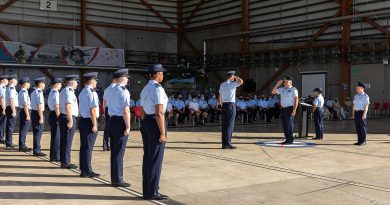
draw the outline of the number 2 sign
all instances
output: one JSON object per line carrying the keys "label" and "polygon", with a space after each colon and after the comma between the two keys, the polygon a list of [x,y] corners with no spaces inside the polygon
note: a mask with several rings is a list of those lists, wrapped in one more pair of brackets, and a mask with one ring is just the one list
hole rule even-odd
{"label": "number 2 sign", "polygon": [[57,11],[57,1],[59,0],[40,0],[40,9],[43,10]]}

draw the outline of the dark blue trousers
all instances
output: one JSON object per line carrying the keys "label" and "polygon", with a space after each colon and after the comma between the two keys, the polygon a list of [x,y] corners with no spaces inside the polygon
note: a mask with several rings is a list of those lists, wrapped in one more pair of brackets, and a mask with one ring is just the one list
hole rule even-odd
{"label": "dark blue trousers", "polygon": [[51,111],[49,115],[49,122],[51,134],[50,149],[50,160],[53,161],[59,161],[60,159],[60,131],[58,123],[58,119],[56,114],[55,111]]}
{"label": "dark blue trousers", "polygon": [[6,111],[7,118],[6,125],[6,144],[7,146],[11,146],[13,144],[12,135],[15,128],[17,118],[18,114],[17,108],[16,111],[16,115],[14,118],[12,115],[12,111],[10,106],[7,106]]}
{"label": "dark blue trousers", "polygon": [[39,123],[40,117],[37,110],[32,110],[31,113],[31,121],[33,129],[33,153],[41,153],[41,140],[44,129],[44,123],[41,124]]}
{"label": "dark blue trousers", "polygon": [[109,148],[109,140],[110,136],[109,127],[110,115],[108,113],[108,109],[106,106],[105,113],[105,117],[106,123],[104,132],[103,137],[103,149],[106,150]]}
{"label": "dark blue trousers", "polygon": [[222,127],[222,146],[226,146],[231,145],[231,140],[233,133],[235,123],[236,115],[236,108],[235,103],[223,103],[222,108],[222,114],[223,118]]}
{"label": "dark blue trousers", "polygon": [[314,113],[314,121],[316,133],[316,138],[321,139],[323,139],[323,124],[324,116],[324,112],[323,108],[319,108],[317,107]]}
{"label": "dark blue trousers", "polygon": [[114,185],[115,184],[123,182],[123,160],[125,152],[128,139],[128,136],[124,136],[124,132],[126,128],[126,126],[124,120],[122,116],[112,116],[110,119],[109,124],[110,138],[111,136],[110,142],[111,150],[110,148],[111,154],[110,160],[111,164],[111,181]]}
{"label": "dark blue trousers", "polygon": [[294,126],[294,119],[291,115],[293,111],[293,106],[289,106],[291,107],[282,108],[281,111],[281,113],[283,128],[284,133],[286,142],[292,143],[294,140],[293,134]]}
{"label": "dark blue trousers", "polygon": [[366,127],[367,123],[367,119],[363,120],[362,117],[364,113],[364,111],[353,111],[355,112],[354,115],[355,122],[357,134],[358,136],[358,143],[365,143],[366,141],[367,129]]}
{"label": "dark blue trousers", "polygon": [[92,152],[94,147],[98,132],[92,132],[93,124],[92,125],[92,120],[89,118],[80,118],[78,124],[80,135],[80,149],[79,158],[80,166],[79,166],[81,171],[87,173],[93,173],[91,162],[92,160]]}
{"label": "dark blue trousers", "polygon": [[61,137],[60,144],[60,158],[61,164],[65,164],[66,165],[70,163],[71,157],[71,150],[73,138],[75,133],[76,125],[76,117],[72,116],[73,120],[73,125],[71,129],[70,130],[67,126],[68,120],[67,115],[63,114],[60,114],[59,118],[60,132]]}
{"label": "dark blue trousers", "polygon": [[142,173],[143,175],[143,196],[147,197],[159,196],[159,185],[161,173],[164,154],[165,145],[159,141],[160,135],[160,131],[156,119],[154,115],[145,115],[144,119],[143,119],[141,128],[140,130],[142,135],[144,152],[143,159]]}
{"label": "dark blue trousers", "polygon": [[0,140],[5,140],[5,130],[7,118],[6,115],[4,115],[2,114],[3,110],[1,106],[0,108]]}
{"label": "dark blue trousers", "polygon": [[23,109],[22,111],[21,109],[20,113],[20,117],[19,132],[19,148],[21,149],[27,147],[25,143],[26,141],[26,137],[31,125],[31,120],[27,121],[26,118],[26,114]]}

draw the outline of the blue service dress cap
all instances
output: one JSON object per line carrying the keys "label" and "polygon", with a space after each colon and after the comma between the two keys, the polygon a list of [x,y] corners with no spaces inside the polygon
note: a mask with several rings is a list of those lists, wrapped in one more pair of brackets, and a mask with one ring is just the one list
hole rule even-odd
{"label": "blue service dress cap", "polygon": [[17,79],[17,74],[11,74],[13,75],[8,75],[8,80]]}
{"label": "blue service dress cap", "polygon": [[113,74],[113,78],[128,77],[129,77],[128,73],[128,69],[122,69],[115,71]]}
{"label": "blue service dress cap", "polygon": [[35,84],[37,84],[42,82],[46,82],[46,78],[45,77],[42,77],[34,79]]}
{"label": "blue service dress cap", "polygon": [[292,80],[290,81],[294,80],[292,77],[288,76],[284,76],[284,80]]}
{"label": "blue service dress cap", "polygon": [[67,75],[69,76],[65,76],[64,80],[65,78],[65,82],[66,81],[76,80],[79,79],[79,75]]}
{"label": "blue service dress cap", "polygon": [[0,75],[0,80],[3,80],[8,78],[10,76],[6,75],[2,75],[1,77]]}
{"label": "blue service dress cap", "polygon": [[166,69],[161,65],[163,64],[155,64],[150,66],[149,67],[149,71],[150,73],[157,72],[166,72]]}
{"label": "blue service dress cap", "polygon": [[228,71],[227,74],[228,75],[226,76],[235,75],[236,72],[234,71]]}
{"label": "blue service dress cap", "polygon": [[88,80],[93,79],[97,79],[98,73],[99,72],[89,72],[91,73],[87,73],[83,75],[84,79]]}
{"label": "blue service dress cap", "polygon": [[54,78],[52,79],[51,80],[51,84],[62,83],[62,78]]}
{"label": "blue service dress cap", "polygon": [[30,82],[30,81],[29,77],[23,77],[25,78],[21,78],[19,81],[19,84],[22,85],[28,82]]}
{"label": "blue service dress cap", "polygon": [[322,93],[323,92],[321,88],[316,88],[312,91]]}
{"label": "blue service dress cap", "polygon": [[358,82],[357,85],[359,87],[366,88],[364,84],[360,82]]}

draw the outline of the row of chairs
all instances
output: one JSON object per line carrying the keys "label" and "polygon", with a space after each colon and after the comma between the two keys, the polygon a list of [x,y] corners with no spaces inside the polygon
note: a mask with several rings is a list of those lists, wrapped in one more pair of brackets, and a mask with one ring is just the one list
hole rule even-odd
{"label": "row of chairs", "polygon": [[382,105],[381,107],[381,103],[377,102],[374,102],[373,107],[373,111],[375,116],[380,115],[380,114],[384,116],[385,117],[387,117],[389,112],[388,113],[389,107],[389,103],[385,102],[382,103]]}

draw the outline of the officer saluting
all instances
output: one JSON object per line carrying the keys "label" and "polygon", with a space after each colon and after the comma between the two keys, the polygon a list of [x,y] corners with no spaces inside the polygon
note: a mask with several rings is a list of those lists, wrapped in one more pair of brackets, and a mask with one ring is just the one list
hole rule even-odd
{"label": "officer saluting", "polygon": [[364,92],[365,86],[362,82],[358,82],[356,88],[356,92],[358,93],[354,96],[353,107],[352,117],[355,121],[356,129],[358,137],[358,142],[353,144],[355,145],[362,146],[366,144],[366,140],[367,130],[366,126],[367,120],[367,115],[370,103],[369,96]]}
{"label": "officer saluting", "polygon": [[0,144],[5,144],[5,134],[6,116],[6,101],[5,99],[6,87],[8,84],[8,75],[2,75],[4,76],[0,76]]}
{"label": "officer saluting", "polygon": [[48,106],[50,110],[49,119],[49,124],[51,128],[50,155],[50,161],[53,162],[59,162],[60,160],[60,133],[58,125],[58,118],[60,114],[59,90],[61,89],[62,85],[62,79],[60,78],[54,78],[51,82],[51,90],[48,97]]}
{"label": "officer saluting", "polygon": [[99,116],[99,101],[97,93],[95,90],[97,83],[97,72],[90,73],[84,74],[85,86],[81,92],[79,96],[80,108],[80,115],[81,117],[78,123],[80,134],[80,167],[81,173],[80,177],[87,177],[91,178],[100,176],[101,175],[93,172],[91,163],[92,157],[92,153],[93,149],[97,136],[98,132],[98,128],[97,119]]}
{"label": "officer saluting", "polygon": [[222,149],[234,149],[237,147],[232,146],[231,142],[231,138],[233,133],[234,126],[236,115],[236,107],[235,102],[236,92],[236,88],[243,84],[243,80],[235,75],[235,71],[231,71],[227,73],[227,80],[220,85],[219,94],[220,92],[219,98],[219,102],[222,107],[222,114],[223,118],[222,127]]}
{"label": "officer saluting", "polygon": [[160,84],[164,78],[164,72],[166,71],[161,64],[156,64],[149,67],[149,71],[150,79],[148,84],[143,89],[140,96],[141,98],[141,105],[143,109],[144,115],[142,123],[141,131],[143,142],[144,155],[143,156],[143,166],[142,170],[143,176],[143,198],[146,200],[160,200],[167,199],[168,197],[159,193],[159,184],[166,140],[166,127],[165,114],[168,102],[168,98],[163,88]]}
{"label": "officer saluting", "polygon": [[12,134],[14,130],[16,124],[17,116],[17,108],[19,104],[18,101],[18,94],[15,87],[17,84],[17,76],[18,75],[14,74],[8,77],[9,84],[7,88],[6,89],[6,107],[7,105],[6,112],[7,119],[6,124],[6,147],[15,147],[12,140]]}
{"label": "officer saluting", "polygon": [[[298,98],[298,92],[296,88],[292,86],[292,80],[294,79],[288,76],[285,76],[284,80],[281,80],[277,82],[276,86],[272,89],[272,94],[279,94],[281,97],[281,104],[282,110],[281,108],[282,120],[283,128],[285,136],[285,141],[281,143],[284,144],[293,144],[294,139],[293,135],[294,125],[294,118],[296,114],[296,109],[297,111],[299,101]],[[284,82],[284,87],[278,88],[283,84]]]}
{"label": "officer saluting", "polygon": [[313,90],[315,94],[315,99],[312,106],[312,111],[314,114],[314,120],[316,132],[316,137],[312,139],[317,140],[322,140],[323,138],[323,128],[324,112],[323,108],[324,104],[324,98],[322,95],[322,89],[320,88],[316,88]]}
{"label": "officer saluting", "polygon": [[66,86],[60,93],[60,109],[61,113],[58,119],[59,123],[61,136],[60,145],[60,154],[61,168],[73,169],[78,167],[75,165],[70,163],[71,157],[71,148],[76,126],[76,118],[79,114],[78,102],[74,91],[77,87],[78,84],[76,79],[80,79],[78,75],[69,75],[65,77],[65,82]]}
{"label": "officer saluting", "polygon": [[130,110],[130,95],[129,91],[125,87],[128,82],[128,69],[122,69],[114,72],[113,77],[117,79],[117,85],[113,88],[111,92],[111,96],[116,96],[109,101],[108,111],[110,116],[109,127],[110,134],[111,156],[111,182],[113,187],[128,187],[131,185],[123,181],[123,160],[130,131],[130,119],[131,115]]}
{"label": "officer saluting", "polygon": [[110,120],[110,116],[108,113],[108,106],[110,105],[110,101],[113,98],[111,94],[112,89],[117,85],[116,80],[113,76],[111,84],[104,90],[103,101],[103,107],[105,111],[104,114],[106,124],[105,127],[103,137],[103,151],[108,151],[110,150],[109,143],[109,137],[110,139],[109,133],[109,129],[108,125]]}
{"label": "officer saluting", "polygon": [[45,107],[43,91],[45,88],[46,79],[45,77],[41,77],[34,80],[36,87],[36,88],[31,94],[31,106],[32,110],[31,113],[31,121],[33,129],[33,155],[36,156],[46,156],[46,154],[42,153],[41,150],[41,140],[44,129],[44,113]]}
{"label": "officer saluting", "polygon": [[20,113],[19,136],[19,151],[26,152],[32,151],[31,150],[31,148],[28,148],[25,143],[26,142],[26,138],[27,132],[28,132],[31,125],[30,111],[31,107],[30,97],[28,91],[30,87],[30,82],[29,77],[26,77],[19,80],[19,83],[21,87],[18,97]]}

